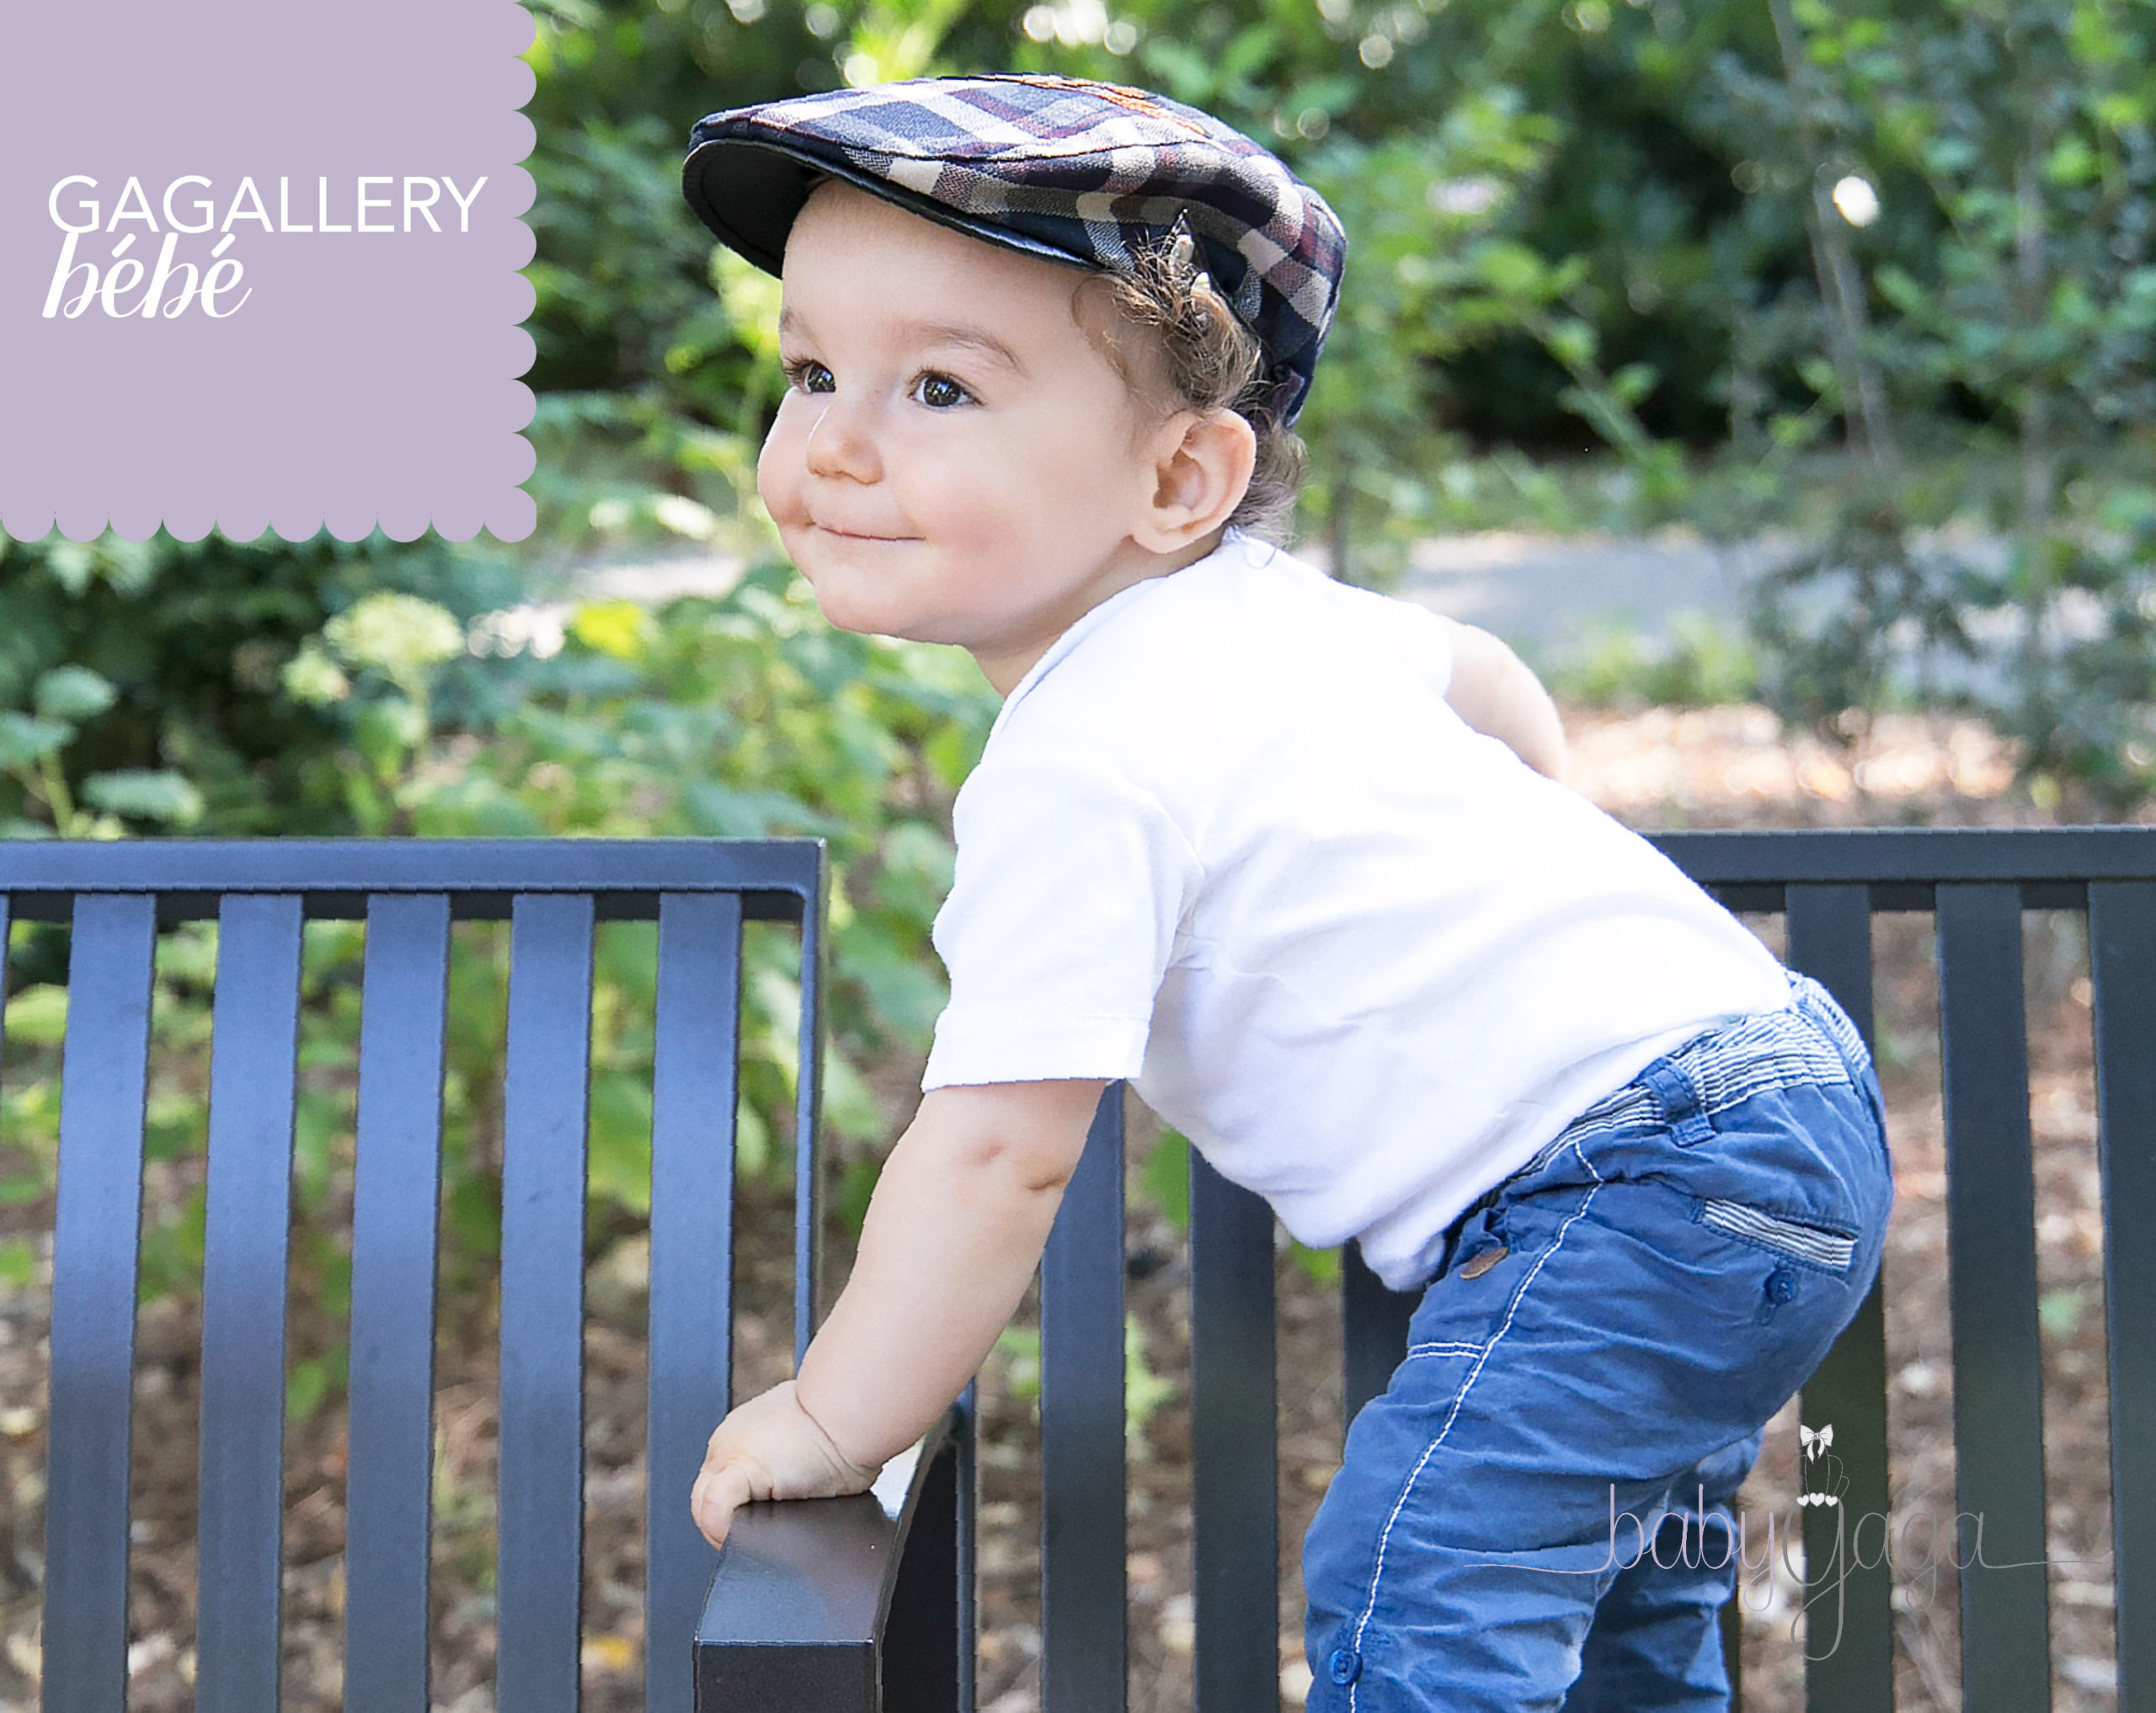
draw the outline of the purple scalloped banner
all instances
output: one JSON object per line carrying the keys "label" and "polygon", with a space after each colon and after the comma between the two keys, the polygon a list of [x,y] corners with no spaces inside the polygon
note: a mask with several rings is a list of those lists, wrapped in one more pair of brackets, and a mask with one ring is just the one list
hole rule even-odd
{"label": "purple scalloped banner", "polygon": [[524,539],[536,526],[529,441],[531,287],[518,271],[531,259],[531,123],[520,109],[532,93],[531,16],[514,0],[376,0],[358,8],[274,0],[52,0],[0,8],[0,533],[22,539],[171,534],[191,541],[216,528],[229,537],[391,535]]}

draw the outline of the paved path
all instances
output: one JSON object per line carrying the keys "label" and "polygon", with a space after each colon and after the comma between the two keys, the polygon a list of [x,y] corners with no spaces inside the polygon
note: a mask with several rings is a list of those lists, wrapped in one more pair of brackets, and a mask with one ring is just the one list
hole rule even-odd
{"label": "paved path", "polygon": [[[1772,548],[1749,546],[1726,551],[1676,534],[1651,538],[1574,537],[1492,531],[1426,539],[1415,543],[1397,595],[1544,653],[1600,631],[1623,627],[1651,638],[1662,634],[1671,614],[1685,611],[1705,611],[1734,625],[1741,622],[1742,579],[1769,561]],[[686,556],[642,563],[594,567],[582,574],[588,594],[655,603],[682,595],[719,595],[739,577],[737,561]]]}
{"label": "paved path", "polygon": [[1759,544],[1724,549],[1678,535],[1645,538],[1571,537],[1494,531],[1421,540],[1412,547],[1406,573],[1395,593],[1545,654],[1598,632],[1630,629],[1650,638],[1663,634],[1672,614],[1687,611],[1705,612],[1735,627],[1742,622],[1745,580],[1773,561],[1773,547]]}

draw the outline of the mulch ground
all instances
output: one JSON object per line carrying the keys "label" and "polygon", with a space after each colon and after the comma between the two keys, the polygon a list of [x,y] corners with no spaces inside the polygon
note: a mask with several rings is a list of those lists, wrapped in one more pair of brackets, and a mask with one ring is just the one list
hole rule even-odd
{"label": "mulch ground", "polygon": [[[2102,1264],[2085,935],[2072,916],[2025,918],[2045,1379],[2055,1710],[2079,1713],[2114,1706]],[[1924,1518],[1947,1524],[1956,1512],[1936,993],[1928,918],[1881,920],[1875,941],[1880,1053],[1900,1190],[1886,1258],[1895,1540],[1915,1546],[1897,1555],[1897,1706],[1959,1709],[1957,1588],[1951,1564],[1923,1565]],[[1938,718],[1887,718],[1858,755],[1809,738],[1788,740],[1759,709],[1572,717],[1577,787],[1639,827],[2034,822],[2041,816],[2012,787],[2011,757],[1980,728]],[[1129,1519],[1132,1713],[1191,1705],[1187,1274],[1182,1235],[1133,1184],[1129,1300],[1145,1365],[1166,1389],[1133,1435]],[[640,1251],[631,1238],[594,1264],[589,1336],[585,1705],[597,1713],[637,1707],[642,1657],[639,1527],[643,1502]],[[147,1306],[138,1328],[130,1705],[144,1712],[192,1705],[197,1323],[184,1305]],[[451,1713],[491,1710],[494,1382],[491,1334],[483,1299],[470,1292],[448,1304],[438,1358],[435,1703]],[[1027,1713],[1038,1705],[1037,1430],[1021,1347],[994,1358],[983,1385],[980,1705],[990,1713]],[[1299,1705],[1309,1680],[1300,1657],[1297,1545],[1339,1459],[1338,1294],[1284,1248],[1278,1260],[1282,1704]],[[0,1289],[0,1710],[35,1705],[44,1463],[45,1303],[36,1283]],[[337,1411],[326,1408],[296,1429],[287,1452],[286,1707],[324,1713],[339,1705],[344,1438]],[[736,1386],[754,1391],[786,1372],[787,1212],[780,1193],[744,1194],[739,1227]],[[1748,1713],[1793,1713],[1803,1705],[1801,1565],[1751,1578],[1743,1635]],[[1793,1412],[1785,1409],[1740,1503],[1752,1529],[1795,1517],[1798,1457]],[[146,1188],[153,1219],[200,1182],[199,1162],[157,1163]],[[45,1229],[49,1203],[0,1206],[0,1238]],[[877,1080],[895,1119],[902,1115],[916,1067],[897,1064]],[[291,1331],[296,1357],[333,1342],[334,1324],[301,1316]],[[1152,1134],[1139,1113],[1133,1126],[1134,1175]]]}

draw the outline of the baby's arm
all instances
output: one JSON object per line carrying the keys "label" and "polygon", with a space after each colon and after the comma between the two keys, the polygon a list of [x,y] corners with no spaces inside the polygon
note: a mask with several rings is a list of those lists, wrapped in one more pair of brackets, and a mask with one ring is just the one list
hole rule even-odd
{"label": "baby's arm", "polygon": [[798,1377],[733,1411],[714,1432],[691,1499],[693,1516],[708,1540],[719,1545],[739,1505],[755,1500],[834,1496],[865,1490],[883,1463],[926,1433],[975,1374],[1018,1304],[1038,1263],[1105,1084],[1096,1080],[953,1086],[930,1091],[889,1155],[871,1200],[852,1275],[803,1358]]}
{"label": "baby's arm", "polygon": [[1457,621],[1446,620],[1454,649],[1452,673],[1445,699],[1470,728],[1503,742],[1531,767],[1553,779],[1561,778],[1566,763],[1566,741],[1557,710],[1536,676],[1505,643],[1489,632]]}

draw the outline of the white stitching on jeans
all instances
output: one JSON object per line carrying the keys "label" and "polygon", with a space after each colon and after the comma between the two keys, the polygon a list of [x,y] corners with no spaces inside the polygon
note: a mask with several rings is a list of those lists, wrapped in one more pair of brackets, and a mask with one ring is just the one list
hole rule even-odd
{"label": "white stitching on jeans", "polygon": [[[1604,1182],[1575,1140],[1570,1145],[1593,1182],[1576,1212],[1564,1221],[1555,1241],[1523,1280],[1508,1307],[1504,1321],[1486,1346],[1455,1396],[1443,1427],[1409,1475],[1380,1534],[1369,1591],[1349,1643],[1351,1650],[1359,1657],[1362,1641],[1378,1598],[1390,1536],[1420,1474],[1449,1435],[1460,1410],[1487,1361],[1511,1326],[1521,1301],[1545,1265],[1559,1251],[1572,1225],[1586,1214]],[[1348,1713],[1358,1713],[1359,1674],[1349,1690]]]}
{"label": "white stitching on jeans", "polygon": [[1486,1345],[1467,1342],[1428,1342],[1410,1346],[1406,1353],[1409,1358],[1428,1355],[1459,1354],[1479,1355],[1486,1348]]}

